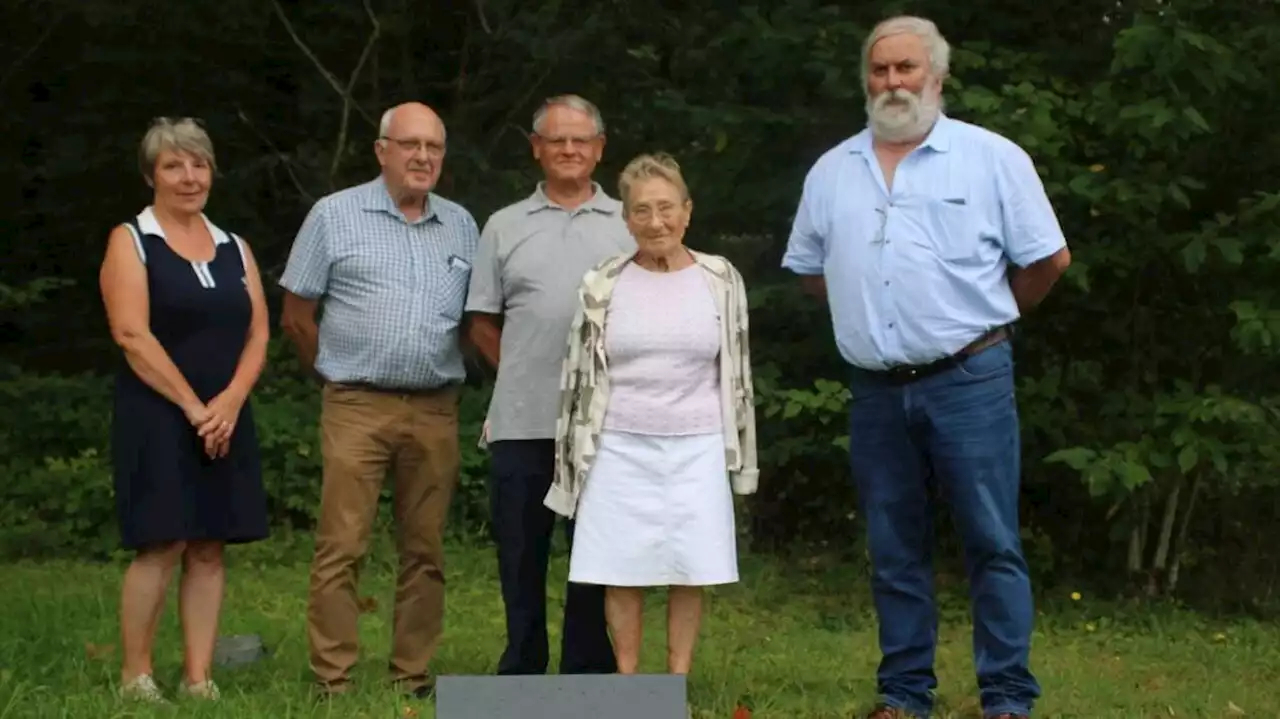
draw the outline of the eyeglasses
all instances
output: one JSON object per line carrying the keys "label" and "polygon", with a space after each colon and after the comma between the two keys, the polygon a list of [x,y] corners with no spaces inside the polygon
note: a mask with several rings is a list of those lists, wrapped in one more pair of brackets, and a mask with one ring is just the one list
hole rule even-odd
{"label": "eyeglasses", "polygon": [[629,213],[630,217],[642,223],[647,223],[651,221],[655,214],[664,222],[668,222],[674,219],[680,210],[680,206],[669,204],[662,204],[657,207],[656,211],[651,207],[647,205],[643,205],[636,207],[632,207]]}
{"label": "eyeglasses", "polygon": [[444,144],[432,141],[404,138],[394,138],[386,136],[380,136],[381,140],[395,143],[400,149],[406,152],[415,154],[421,150],[425,150],[429,156],[439,156],[444,154],[445,150]]}
{"label": "eyeglasses", "polygon": [[589,136],[548,136],[534,133],[535,136],[544,143],[556,148],[562,148],[567,146],[571,143],[578,145],[586,145],[594,142],[601,136],[597,134]]}

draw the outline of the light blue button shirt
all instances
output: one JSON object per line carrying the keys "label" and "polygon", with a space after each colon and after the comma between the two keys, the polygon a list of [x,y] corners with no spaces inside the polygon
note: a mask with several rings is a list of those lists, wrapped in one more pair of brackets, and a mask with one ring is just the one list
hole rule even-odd
{"label": "light blue button shirt", "polygon": [[824,275],[837,347],[848,363],[869,370],[926,363],[953,354],[989,330],[1015,321],[1020,314],[1006,276],[1010,262],[1023,268],[1066,247],[1064,235],[1029,154],[1008,139],[977,126],[942,116],[924,142],[899,163],[889,190],[873,149],[871,132],[866,129],[826,152],[809,171],[781,266],[801,275]]}
{"label": "light blue button shirt", "polygon": [[302,298],[319,299],[322,310],[316,371],[333,383],[365,383],[403,389],[435,388],[465,380],[464,360],[459,344],[459,329],[480,231],[469,210],[431,192],[424,215],[410,222],[403,214],[380,178],[319,199],[303,222],[279,285]]}

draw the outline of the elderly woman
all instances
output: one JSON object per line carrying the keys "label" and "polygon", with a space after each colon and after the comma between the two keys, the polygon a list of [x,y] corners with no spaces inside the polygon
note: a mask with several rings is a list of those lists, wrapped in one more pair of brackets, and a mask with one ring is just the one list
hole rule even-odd
{"label": "elderly woman", "polygon": [[210,674],[224,584],[223,545],[263,539],[268,532],[257,440],[248,397],[264,365],[268,338],[268,318],[258,269],[246,242],[214,225],[202,212],[208,199],[215,165],[211,140],[194,120],[159,119],[152,124],[140,146],[140,170],[154,192],[151,205],[110,233],[99,279],[110,330],[125,359],[115,381],[112,444],[117,511],[123,546],[138,552],[124,575],[120,615],[123,650],[121,695],[151,702],[166,701],[152,677],[152,645],[171,575],[181,561],[180,608],[185,645],[183,695],[214,700],[219,694]]}
{"label": "elderly woman", "polygon": [[668,586],[667,667],[672,674],[689,673],[702,615],[702,587],[738,581],[733,492],[750,495],[757,487],[754,408],[748,337],[747,299],[740,274],[726,258],[690,250],[683,243],[693,204],[677,163],[666,154],[635,158],[621,173],[619,192],[627,224],[638,250],[606,261],[585,275],[562,378],[562,398],[556,445],[557,475],[544,503],[556,512],[576,520],[570,563],[570,582],[606,585],[606,614],[620,673],[636,673],[639,661],[644,587]]}

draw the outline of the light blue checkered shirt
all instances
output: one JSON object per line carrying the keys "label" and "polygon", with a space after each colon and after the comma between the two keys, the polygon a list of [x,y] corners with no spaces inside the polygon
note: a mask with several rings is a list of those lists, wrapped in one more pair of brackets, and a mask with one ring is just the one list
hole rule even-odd
{"label": "light blue checkered shirt", "polygon": [[279,285],[302,298],[322,300],[316,370],[329,381],[340,383],[367,383],[388,388],[427,389],[460,382],[465,378],[464,360],[459,345],[459,329],[480,231],[472,215],[460,205],[431,193],[426,214],[413,223],[405,219],[380,178],[327,196],[316,202],[299,231]]}

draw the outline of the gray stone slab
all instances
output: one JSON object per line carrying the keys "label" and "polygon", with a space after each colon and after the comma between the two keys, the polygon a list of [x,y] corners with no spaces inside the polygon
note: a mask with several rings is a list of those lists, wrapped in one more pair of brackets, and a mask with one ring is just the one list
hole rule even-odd
{"label": "gray stone slab", "polygon": [[218,638],[215,647],[213,660],[216,665],[222,667],[236,667],[255,663],[265,658],[269,652],[262,642],[261,637],[255,634],[223,637]]}
{"label": "gray stone slab", "polygon": [[688,718],[686,677],[678,675],[613,675],[477,676],[443,675],[436,679],[436,719],[684,719]]}

